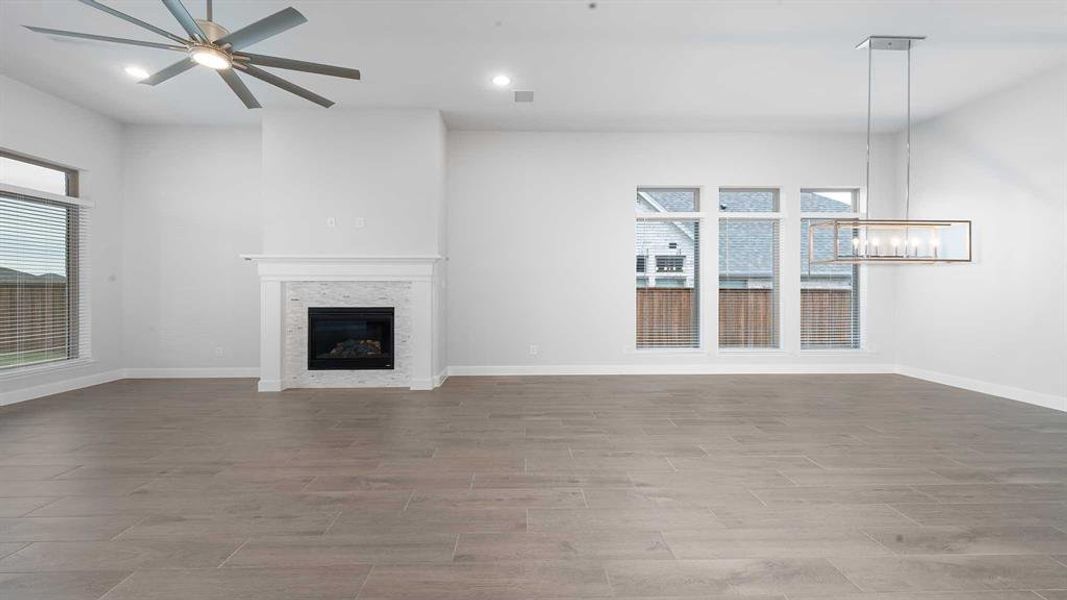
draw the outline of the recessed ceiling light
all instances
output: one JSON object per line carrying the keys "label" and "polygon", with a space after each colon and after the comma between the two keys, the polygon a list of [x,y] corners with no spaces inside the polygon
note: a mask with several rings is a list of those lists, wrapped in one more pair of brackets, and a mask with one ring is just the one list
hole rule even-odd
{"label": "recessed ceiling light", "polygon": [[131,65],[124,68],[124,72],[130,77],[134,79],[139,81],[149,77],[149,73],[144,69],[138,66]]}
{"label": "recessed ceiling light", "polygon": [[501,87],[505,87],[511,84],[511,78],[507,75],[503,74],[498,74],[492,78],[492,82],[494,86]]}
{"label": "recessed ceiling light", "polygon": [[199,45],[193,47],[190,51],[190,56],[193,60],[202,65],[217,70],[223,70],[231,67],[232,61],[229,54],[212,46],[204,45]]}

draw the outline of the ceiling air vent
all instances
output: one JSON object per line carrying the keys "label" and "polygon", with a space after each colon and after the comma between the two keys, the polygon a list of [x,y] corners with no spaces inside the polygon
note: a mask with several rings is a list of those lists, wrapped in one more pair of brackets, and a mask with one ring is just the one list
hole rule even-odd
{"label": "ceiling air vent", "polygon": [[517,103],[532,103],[534,99],[534,91],[514,91],[514,101]]}

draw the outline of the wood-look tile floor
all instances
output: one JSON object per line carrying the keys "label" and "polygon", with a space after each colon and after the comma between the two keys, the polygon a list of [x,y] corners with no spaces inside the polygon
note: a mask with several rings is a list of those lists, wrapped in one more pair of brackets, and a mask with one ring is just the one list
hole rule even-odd
{"label": "wood-look tile floor", "polygon": [[317,599],[720,598],[743,596],[768,600],[1067,600],[1067,414],[896,376],[708,376],[521,378],[454,378],[436,392],[308,390],[259,395],[250,380],[122,381],[0,409],[0,598],[6,600]]}

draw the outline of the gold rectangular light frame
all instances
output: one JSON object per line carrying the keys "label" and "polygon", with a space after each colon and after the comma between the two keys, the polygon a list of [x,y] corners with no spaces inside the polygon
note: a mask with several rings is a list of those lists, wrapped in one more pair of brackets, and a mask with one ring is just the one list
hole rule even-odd
{"label": "gold rectangular light frame", "polygon": [[[907,264],[972,263],[971,221],[967,220],[828,219],[812,222],[808,232],[808,255],[810,264],[902,263]],[[832,230],[833,236],[833,257],[818,259],[815,253],[815,239],[818,231]],[[947,253],[941,245],[941,236],[938,232],[952,229],[963,230],[959,252]],[[871,231],[898,231],[902,237],[889,240],[883,245],[876,235],[871,235]],[[910,235],[914,232],[925,232],[925,239]],[[842,248],[855,249],[854,253],[842,254]],[[842,233],[847,236],[846,244],[842,245]]]}

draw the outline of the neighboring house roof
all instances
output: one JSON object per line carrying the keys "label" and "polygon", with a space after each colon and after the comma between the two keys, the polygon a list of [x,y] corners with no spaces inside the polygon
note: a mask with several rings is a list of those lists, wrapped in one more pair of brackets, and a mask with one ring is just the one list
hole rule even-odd
{"label": "neighboring house roof", "polygon": [[65,276],[53,273],[47,273],[40,275],[35,275],[4,267],[0,267],[0,284],[20,284],[25,285],[58,284],[63,283],[67,280]]}

